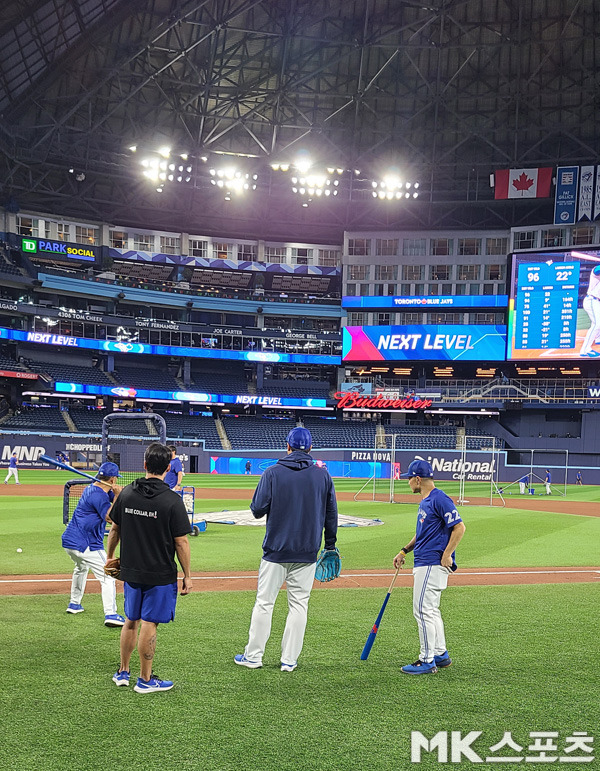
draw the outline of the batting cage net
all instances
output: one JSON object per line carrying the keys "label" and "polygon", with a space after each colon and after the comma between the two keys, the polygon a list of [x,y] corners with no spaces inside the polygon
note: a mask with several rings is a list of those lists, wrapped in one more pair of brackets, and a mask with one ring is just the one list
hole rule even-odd
{"label": "batting cage net", "polygon": [[[118,485],[125,486],[137,478],[144,476],[144,454],[147,446],[152,442],[166,443],[166,423],[162,417],[153,413],[113,413],[104,418],[102,430],[101,462],[110,461],[114,462],[119,466],[121,477]],[[67,482],[64,487],[63,498],[63,523],[67,525],[86,486],[92,481],[83,477]],[[95,470],[100,466],[96,462]]]}
{"label": "batting cage net", "polygon": [[406,471],[410,462],[416,458],[426,460],[433,466],[434,476],[442,488],[461,505],[471,503],[505,506],[501,490],[498,485],[498,459],[499,449],[496,438],[476,435],[471,436],[460,430],[456,433],[422,434],[411,432],[407,438],[398,432],[391,433],[378,432],[374,448],[364,452],[371,458],[372,474],[353,497],[358,501],[373,501],[414,504],[415,500],[408,486],[407,479],[400,477]]}
{"label": "batting cage net", "polygon": [[118,483],[123,486],[129,484],[135,479],[144,476],[144,453],[149,443],[154,442],[166,443],[166,423],[162,416],[152,413],[113,413],[106,416],[103,421],[102,432],[102,462],[109,461],[116,463],[119,467],[122,478]]}
{"label": "batting cage net", "polygon": [[85,489],[92,481],[81,477],[69,481],[64,485],[63,500],[63,524],[67,525],[70,520],[82,494]]}

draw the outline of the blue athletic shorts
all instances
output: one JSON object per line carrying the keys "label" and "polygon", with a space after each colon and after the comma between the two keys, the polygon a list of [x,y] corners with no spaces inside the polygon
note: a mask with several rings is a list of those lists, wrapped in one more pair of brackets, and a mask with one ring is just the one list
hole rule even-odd
{"label": "blue athletic shorts", "polygon": [[157,624],[162,623],[167,623],[174,620],[178,587],[177,582],[170,584],[156,586],[124,582],[124,611],[127,618],[135,621],[140,619]]}

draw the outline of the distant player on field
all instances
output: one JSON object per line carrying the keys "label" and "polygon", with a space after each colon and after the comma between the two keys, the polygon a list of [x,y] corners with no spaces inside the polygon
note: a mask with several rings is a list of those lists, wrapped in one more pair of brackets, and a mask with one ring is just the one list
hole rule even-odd
{"label": "distant player on field", "polygon": [[519,487],[520,493],[521,495],[526,494],[527,490],[529,486],[529,477],[526,473],[522,478],[519,479]]}
{"label": "distant player on field", "polygon": [[168,446],[172,454],[172,458],[166,475],[164,481],[170,488],[176,492],[180,492],[183,476],[183,465],[181,461],[177,456],[177,448],[174,446]]}
{"label": "distant player on field", "polygon": [[245,464],[245,475],[250,475],[251,471],[251,461],[249,460],[247,460]]}
{"label": "distant player on field", "polygon": [[582,475],[581,471],[578,471],[576,475],[576,485],[582,485]]}
{"label": "distant player on field", "polygon": [[457,568],[453,553],[465,533],[465,526],[452,500],[441,490],[434,485],[432,465],[423,460],[414,460],[402,477],[407,478],[412,492],[422,496],[417,515],[416,535],[393,559],[394,568],[402,567],[409,552],[414,551],[413,613],[418,625],[420,642],[420,653],[418,661],[400,668],[403,673],[414,675],[436,673],[438,667],[444,668],[452,663],[446,647],[444,625],[439,608],[442,591],[447,587],[448,577]]}
{"label": "distant player on field", "polygon": [[551,473],[549,469],[546,469],[546,474],[544,482],[545,483],[546,495],[550,495],[552,494],[551,487]]}
{"label": "distant player on field", "polygon": [[12,475],[15,477],[15,482],[18,486],[20,484],[18,474],[18,457],[16,452],[13,452],[10,458],[9,463],[8,471],[3,484],[8,484],[8,481]]}

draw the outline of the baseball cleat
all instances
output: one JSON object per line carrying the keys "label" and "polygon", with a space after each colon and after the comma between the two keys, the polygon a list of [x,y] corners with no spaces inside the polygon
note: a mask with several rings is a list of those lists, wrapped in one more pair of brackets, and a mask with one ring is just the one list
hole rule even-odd
{"label": "baseball cleat", "polygon": [[448,651],[445,651],[442,655],[438,655],[434,656],[434,662],[437,668],[444,668],[448,667],[452,664],[452,660],[449,656]]}
{"label": "baseball cleat", "polygon": [[130,678],[130,672],[123,670],[124,671],[118,670],[112,677],[113,682],[118,686],[129,686]]}
{"label": "baseball cleat", "polygon": [[238,654],[234,656],[234,662],[239,665],[244,666],[250,669],[256,669],[262,667],[262,662],[252,661],[246,658],[244,654]]}
{"label": "baseball cleat", "polygon": [[164,681],[158,678],[156,675],[152,674],[149,680],[147,681],[139,677],[135,686],[134,687],[134,691],[138,693],[145,693],[165,691],[170,690],[175,684],[171,681]]}
{"label": "baseball cleat", "polygon": [[281,672],[292,672],[296,669],[297,665],[297,663],[290,664],[282,661],[280,665]]}
{"label": "baseball cleat", "polygon": [[418,660],[410,665],[406,665],[401,668],[401,671],[406,674],[413,675],[433,674],[437,673],[437,668],[434,662],[425,662]]}
{"label": "baseball cleat", "polygon": [[105,619],[104,624],[107,627],[120,627],[124,626],[125,622],[125,618],[119,614],[109,614],[105,615]]}
{"label": "baseball cleat", "polygon": [[79,613],[84,612],[84,608],[81,604],[73,603],[69,603],[66,612],[70,614],[75,614]]}

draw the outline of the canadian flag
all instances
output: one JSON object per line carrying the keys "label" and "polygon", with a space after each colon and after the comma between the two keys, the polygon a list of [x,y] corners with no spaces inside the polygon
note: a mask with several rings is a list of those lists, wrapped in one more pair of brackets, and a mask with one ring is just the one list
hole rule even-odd
{"label": "canadian flag", "polygon": [[552,167],[546,168],[521,169],[499,170],[495,172],[495,199],[530,198],[542,198],[549,197],[553,171]]}

